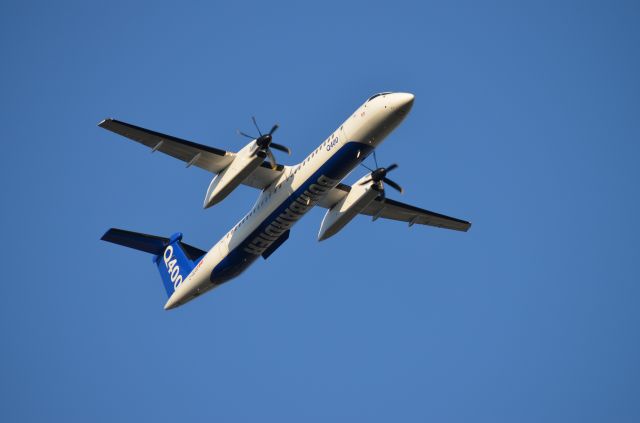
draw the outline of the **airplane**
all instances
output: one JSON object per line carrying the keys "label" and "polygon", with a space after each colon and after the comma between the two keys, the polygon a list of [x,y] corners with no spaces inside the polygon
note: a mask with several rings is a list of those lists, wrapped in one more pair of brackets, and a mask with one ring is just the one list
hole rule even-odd
{"label": "airplane", "polygon": [[[273,142],[273,134],[278,128],[277,123],[264,135],[252,117],[258,136],[253,136],[237,131],[252,140],[238,152],[227,151],[167,135],[113,119],[104,119],[99,126],[149,147],[152,152],[159,151],[185,162],[187,167],[196,166],[215,174],[207,190],[203,206],[207,208],[219,203],[241,184],[261,190],[252,209],[207,252],[182,242],[182,233],[175,233],[168,238],[112,228],[102,236],[102,240],[150,253],[161,275],[168,297],[164,310],[173,309],[238,276],[261,256],[266,259],[288,239],[291,227],[315,205],[327,209],[318,234],[318,240],[322,241],[336,234],[357,215],[372,216],[373,220],[382,218],[422,225],[426,225],[467,232],[471,223],[389,199],[385,194],[385,184],[401,192],[402,188],[386,175],[398,166],[378,167],[374,149],[404,120],[414,104],[414,94],[398,92],[381,92],[370,97],[300,163],[292,166],[284,166],[276,162],[272,149],[290,154],[289,148]],[[350,187],[340,182],[348,175],[364,161],[372,152],[376,167]]]}

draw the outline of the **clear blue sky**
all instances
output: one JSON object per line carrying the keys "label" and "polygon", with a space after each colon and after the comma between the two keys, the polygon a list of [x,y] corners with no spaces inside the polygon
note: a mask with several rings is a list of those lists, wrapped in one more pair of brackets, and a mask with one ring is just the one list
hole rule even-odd
{"label": "clear blue sky", "polygon": [[[0,421],[139,421],[294,422],[361,421],[514,422],[640,422],[640,285],[638,232],[640,164],[640,5],[631,1],[432,2],[280,3],[38,2],[3,1],[0,5],[0,119],[1,135],[3,304],[0,311]],[[246,140],[235,135],[236,127],[251,131],[251,114],[266,128],[279,121],[277,141],[293,147],[293,157],[277,156],[288,164],[299,161],[371,94],[381,91],[408,91],[417,94],[409,119],[378,149],[381,162],[401,164],[393,176],[407,189],[398,199],[474,222],[467,234],[359,218],[334,238],[319,244],[316,237],[323,211],[316,209],[296,225],[288,242],[267,261],[260,261],[239,278],[177,310],[164,312],[165,291],[148,255],[98,241],[111,226],[162,235],[183,231],[187,242],[207,249],[251,206],[257,192],[244,187],[210,210],[200,208],[211,175],[149,151],[95,126],[108,116],[224,149],[239,149]]]}

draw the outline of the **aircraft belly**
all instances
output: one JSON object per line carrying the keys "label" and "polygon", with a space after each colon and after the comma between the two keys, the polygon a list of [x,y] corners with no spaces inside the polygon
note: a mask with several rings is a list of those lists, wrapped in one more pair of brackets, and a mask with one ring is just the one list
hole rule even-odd
{"label": "aircraft belly", "polygon": [[368,145],[352,141],[344,144],[317,170],[303,182],[265,219],[240,243],[227,254],[211,272],[210,280],[215,285],[221,284],[239,275],[279,238],[277,231],[283,234],[288,230],[322,198],[330,189],[334,187],[365,157],[369,154],[372,147]]}

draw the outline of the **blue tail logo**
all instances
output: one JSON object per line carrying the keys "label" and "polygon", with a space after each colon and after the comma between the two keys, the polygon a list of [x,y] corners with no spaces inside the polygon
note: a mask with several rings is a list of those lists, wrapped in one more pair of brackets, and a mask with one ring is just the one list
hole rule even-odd
{"label": "blue tail logo", "polygon": [[190,245],[182,242],[182,233],[178,232],[168,238],[112,228],[103,235],[102,240],[154,254],[153,260],[161,275],[168,297],[171,297],[175,290],[181,285],[204,256],[206,252]]}
{"label": "blue tail logo", "polygon": [[174,250],[172,245],[169,245],[165,250],[163,255],[164,261],[166,268],[167,273],[170,280],[173,285],[174,291],[182,283],[184,278],[180,272],[180,267],[177,263],[178,259],[174,257]]}
{"label": "blue tail logo", "polygon": [[162,254],[155,257],[155,261],[162,278],[168,296],[170,297],[173,293],[184,281],[195,267],[199,260],[193,261],[187,254],[183,247],[184,245],[181,241],[182,237],[182,233],[174,233],[171,237]]}

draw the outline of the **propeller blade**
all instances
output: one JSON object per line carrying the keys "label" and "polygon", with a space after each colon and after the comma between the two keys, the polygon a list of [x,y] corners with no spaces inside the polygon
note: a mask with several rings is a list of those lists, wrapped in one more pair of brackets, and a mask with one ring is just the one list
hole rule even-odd
{"label": "propeller blade", "polygon": [[271,135],[279,128],[279,125],[277,124],[275,124],[271,129],[268,134]]}
{"label": "propeller blade", "polygon": [[367,166],[362,162],[359,164],[371,172],[373,172],[373,169],[372,169]]}
{"label": "propeller blade", "polygon": [[273,154],[270,149],[267,149],[266,151],[267,157],[270,163],[272,169],[276,169],[277,166],[275,158]]}
{"label": "propeller blade", "polygon": [[291,155],[291,151],[288,147],[275,143],[272,142],[270,145],[271,148],[287,153],[289,155]]}
{"label": "propeller blade", "polygon": [[359,185],[365,185],[371,182],[372,180],[372,178],[370,178],[361,182],[360,183]]}
{"label": "propeller blade", "polygon": [[252,120],[254,124],[254,125],[258,131],[259,135],[262,136],[262,134],[260,130],[256,121],[255,116],[252,116]]}
{"label": "propeller blade", "polygon": [[374,161],[376,169],[379,168],[376,155],[375,149],[374,148],[373,153]]}
{"label": "propeller blade", "polygon": [[395,164],[391,164],[388,168],[387,166],[386,171],[387,173],[397,168],[398,166],[398,164],[394,163]]}
{"label": "propeller blade", "polygon": [[403,188],[395,182],[385,177],[384,179],[383,177],[383,181],[393,188],[400,192],[402,195],[403,191]]}
{"label": "propeller blade", "polygon": [[252,139],[255,139],[256,137],[251,136],[239,130],[237,130],[237,133],[242,136]]}

